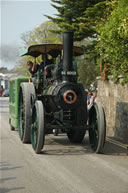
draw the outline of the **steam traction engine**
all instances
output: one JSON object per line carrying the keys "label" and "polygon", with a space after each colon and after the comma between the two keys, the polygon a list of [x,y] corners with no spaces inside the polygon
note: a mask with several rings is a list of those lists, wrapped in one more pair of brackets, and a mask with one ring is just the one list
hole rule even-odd
{"label": "steam traction engine", "polygon": [[[33,149],[36,153],[40,153],[43,148],[45,139],[45,135],[52,132],[57,135],[59,131],[67,133],[69,140],[74,143],[81,143],[85,135],[86,130],[89,130],[89,137],[91,146],[95,153],[100,153],[104,147],[105,139],[105,117],[103,109],[100,103],[95,103],[89,112],[87,112],[87,108],[86,95],[83,86],[77,82],[77,76],[74,65],[73,58],[74,56],[78,56],[83,54],[82,48],[73,46],[73,33],[69,32],[63,32],[63,45],[57,44],[50,44],[30,46],[25,52],[21,54],[22,56],[26,55],[30,55],[36,58],[37,57],[42,54],[49,54],[54,58],[59,56],[60,60],[56,66],[52,64],[48,65],[44,64],[44,69],[43,73],[39,72],[37,74],[36,80],[32,83],[20,82],[20,86],[18,98],[18,120],[19,136],[23,143],[27,143],[31,141]],[[45,72],[49,70],[51,75],[47,78]],[[62,50],[63,52],[63,59],[62,56]]]}

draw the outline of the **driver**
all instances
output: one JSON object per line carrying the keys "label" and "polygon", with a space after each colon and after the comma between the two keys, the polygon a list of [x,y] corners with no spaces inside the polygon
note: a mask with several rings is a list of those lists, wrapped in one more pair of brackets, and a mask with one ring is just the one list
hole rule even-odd
{"label": "driver", "polygon": [[37,65],[31,61],[27,61],[28,71],[31,73],[33,82],[35,77],[35,76],[38,69],[39,69],[39,65]]}

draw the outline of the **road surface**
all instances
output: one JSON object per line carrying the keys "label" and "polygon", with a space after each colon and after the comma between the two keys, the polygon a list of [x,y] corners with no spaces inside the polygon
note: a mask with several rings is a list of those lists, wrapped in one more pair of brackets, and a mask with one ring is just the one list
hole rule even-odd
{"label": "road surface", "polygon": [[18,131],[11,131],[8,123],[9,117],[8,98],[0,98],[0,167],[0,193],[128,193],[128,151],[121,147],[113,144],[107,141],[104,149],[103,154],[96,154],[92,152],[89,146],[88,137],[86,137],[81,145],[74,145],[69,142],[66,135],[60,135],[56,137],[52,135],[46,136],[45,144],[44,149],[40,155],[35,154],[32,149],[31,144],[23,144],[20,140],[18,135]]}

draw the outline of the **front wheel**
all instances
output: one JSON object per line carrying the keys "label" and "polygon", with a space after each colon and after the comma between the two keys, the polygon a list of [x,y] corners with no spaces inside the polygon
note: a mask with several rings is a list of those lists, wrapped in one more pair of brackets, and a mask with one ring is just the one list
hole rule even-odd
{"label": "front wheel", "polygon": [[43,105],[41,101],[36,101],[36,102],[33,108],[32,113],[32,124],[31,139],[32,146],[35,152],[38,154],[40,153],[42,148],[43,148],[45,139],[45,135],[44,120],[44,109]]}
{"label": "front wheel", "polygon": [[92,107],[89,112],[89,138],[91,147],[93,151],[97,153],[101,153],[105,143],[106,131],[106,124],[105,115],[102,105],[98,102],[96,102]]}

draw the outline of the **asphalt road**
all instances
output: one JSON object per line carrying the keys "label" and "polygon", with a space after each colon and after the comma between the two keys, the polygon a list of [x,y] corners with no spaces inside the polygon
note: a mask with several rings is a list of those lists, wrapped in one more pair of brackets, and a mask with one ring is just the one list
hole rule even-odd
{"label": "asphalt road", "polygon": [[88,138],[87,135],[81,145],[74,145],[69,142],[66,135],[60,135],[56,137],[52,135],[46,136],[44,151],[39,155],[35,154],[32,149],[31,144],[22,144],[20,140],[18,135],[18,131],[11,131],[8,123],[9,115],[8,102],[8,98],[0,98],[0,193],[128,193],[128,151],[121,147],[113,144],[107,141],[104,149],[103,154],[96,154],[92,152],[89,146]]}

